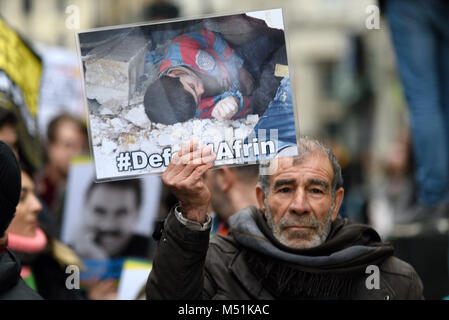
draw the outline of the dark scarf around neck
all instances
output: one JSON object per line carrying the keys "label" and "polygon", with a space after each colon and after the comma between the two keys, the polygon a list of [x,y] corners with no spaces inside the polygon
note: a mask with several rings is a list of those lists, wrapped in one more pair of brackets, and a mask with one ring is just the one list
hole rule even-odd
{"label": "dark scarf around neck", "polygon": [[273,235],[261,211],[253,207],[248,207],[235,215],[241,215],[231,219],[231,228],[230,233],[243,248],[243,254],[250,268],[263,284],[266,289],[279,299],[346,299],[351,298],[356,280],[367,276],[365,270],[368,265],[378,265],[393,254],[393,247],[387,243],[382,243],[380,238],[376,231],[367,225],[353,223],[339,217],[332,223],[331,230],[327,239],[322,245],[308,249],[294,249],[281,244]]}

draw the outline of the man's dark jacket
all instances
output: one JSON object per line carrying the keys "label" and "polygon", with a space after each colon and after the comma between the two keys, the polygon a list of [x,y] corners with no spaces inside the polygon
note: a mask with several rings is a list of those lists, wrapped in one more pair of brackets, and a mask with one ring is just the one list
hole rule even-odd
{"label": "man's dark jacket", "polygon": [[[369,226],[352,223],[339,217],[333,222],[330,233],[325,243],[315,248],[298,250],[285,247],[272,237],[262,213],[254,207],[249,207],[231,217],[231,228],[229,237],[217,235],[209,241],[209,230],[201,231],[190,230],[179,221],[171,211],[166,220],[146,288],[147,299],[335,299],[423,299],[423,287],[420,278],[410,265],[393,256],[393,248],[389,245],[381,242],[377,233]],[[378,287],[373,277],[377,266],[379,271]]]}
{"label": "man's dark jacket", "polygon": [[0,300],[42,300],[41,296],[38,294],[27,285],[20,276],[21,265],[17,258],[9,250],[5,250],[7,251],[0,253]]}

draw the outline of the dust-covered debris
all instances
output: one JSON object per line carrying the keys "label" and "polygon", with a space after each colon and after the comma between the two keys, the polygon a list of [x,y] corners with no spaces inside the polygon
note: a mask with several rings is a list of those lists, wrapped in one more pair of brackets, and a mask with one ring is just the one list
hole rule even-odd
{"label": "dust-covered debris", "polygon": [[143,105],[139,105],[139,106],[132,108],[125,113],[124,115],[124,119],[141,128],[147,129],[150,128],[151,124],[150,120],[148,118],[145,113],[145,111]]}
{"label": "dust-covered debris", "polygon": [[89,52],[89,57],[84,60],[86,94],[88,99],[95,99],[99,104],[103,105],[107,103],[111,106],[118,104],[119,106],[124,102],[130,105],[130,101],[139,84],[139,80],[143,76],[145,58],[151,45],[151,41],[147,39],[139,30],[135,30],[119,41],[116,40],[107,42],[95,48]]}
{"label": "dust-covered debris", "polygon": [[114,118],[101,112],[99,115],[91,114],[90,119],[93,149],[97,170],[98,179],[126,175],[136,175],[149,172],[160,173],[165,168],[153,169],[147,166],[147,169],[133,172],[119,172],[116,166],[116,159],[121,152],[143,151],[148,155],[161,152],[163,148],[171,146],[174,154],[181,146],[191,140],[198,141],[200,146],[212,143],[216,146],[224,140],[231,146],[236,139],[245,139],[253,129],[258,120],[258,115],[251,115],[244,119],[221,121],[214,119],[192,119],[183,123],[177,123],[173,125],[167,125],[151,123],[144,111],[143,104],[132,106]]}

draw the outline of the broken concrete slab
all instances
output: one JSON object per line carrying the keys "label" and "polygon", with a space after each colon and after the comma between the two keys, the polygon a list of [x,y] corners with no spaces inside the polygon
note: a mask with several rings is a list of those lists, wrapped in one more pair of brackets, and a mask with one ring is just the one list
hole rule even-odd
{"label": "broken concrete slab", "polygon": [[129,101],[132,97],[138,86],[138,80],[143,75],[145,58],[151,45],[151,41],[145,38],[139,30],[135,30],[119,41],[115,40],[104,44],[95,48],[89,52],[89,58],[84,61],[85,71],[86,96],[90,99],[96,99],[101,106],[106,103],[110,106],[115,103],[119,106]]}

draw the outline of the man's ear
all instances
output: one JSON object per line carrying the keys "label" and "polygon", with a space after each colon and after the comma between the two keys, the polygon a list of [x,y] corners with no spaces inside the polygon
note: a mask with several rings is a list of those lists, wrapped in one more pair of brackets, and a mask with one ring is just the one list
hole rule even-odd
{"label": "man's ear", "polygon": [[332,214],[332,223],[336,218],[337,216],[342,202],[344,197],[344,190],[341,186],[338,190],[336,190],[334,198],[334,206]]}
{"label": "man's ear", "polygon": [[229,191],[233,185],[235,181],[236,177],[235,174],[230,168],[226,167],[223,167],[216,169],[216,183],[220,190],[225,193]]}
{"label": "man's ear", "polygon": [[256,196],[258,204],[258,208],[266,215],[266,206],[265,202],[266,202],[264,190],[258,185],[256,187]]}

